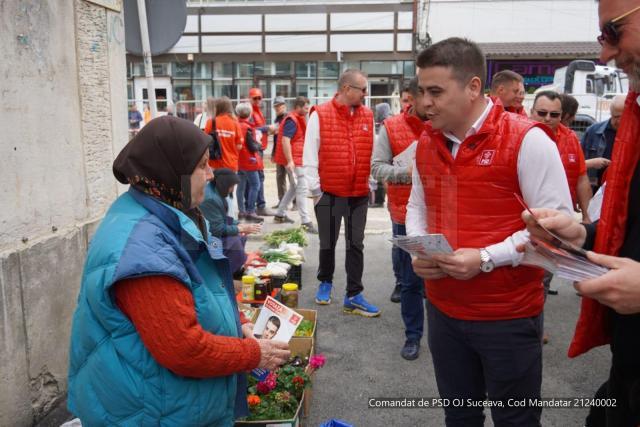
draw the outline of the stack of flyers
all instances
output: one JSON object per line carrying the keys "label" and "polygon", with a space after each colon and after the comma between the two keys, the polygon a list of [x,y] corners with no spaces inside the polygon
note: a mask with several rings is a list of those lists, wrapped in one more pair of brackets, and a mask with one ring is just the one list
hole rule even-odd
{"label": "stack of flyers", "polygon": [[581,281],[601,276],[609,271],[608,269],[590,261],[581,253],[564,249],[557,245],[545,242],[532,236],[530,240],[525,246],[525,253],[521,264],[530,265],[540,267],[554,274],[559,278],[571,281]]}
{"label": "stack of flyers", "polygon": [[536,222],[539,227],[547,233],[550,242],[543,241],[534,237],[530,237],[530,241],[525,246],[525,253],[521,264],[530,265],[540,267],[554,274],[559,278],[571,281],[580,281],[589,279],[599,277],[607,273],[609,269],[596,264],[588,260],[586,251],[570,242],[565,240],[542,225],[524,201],[518,194],[513,193],[519,202],[529,213]]}
{"label": "stack of flyers", "polygon": [[393,166],[398,167],[407,168],[414,162],[418,141],[416,140],[403,151],[397,155],[393,159]]}
{"label": "stack of flyers", "polygon": [[[300,314],[269,296],[266,300],[255,323],[253,332],[256,339],[266,339],[287,342],[291,339],[300,323],[302,322],[303,318]],[[252,376],[260,381],[264,380],[270,371],[263,369],[257,368],[251,371]]]}
{"label": "stack of flyers", "polygon": [[409,236],[399,236],[391,239],[391,243],[407,252],[413,256],[438,254],[442,253],[446,254],[454,252],[443,234],[427,234],[427,235],[411,237]]}

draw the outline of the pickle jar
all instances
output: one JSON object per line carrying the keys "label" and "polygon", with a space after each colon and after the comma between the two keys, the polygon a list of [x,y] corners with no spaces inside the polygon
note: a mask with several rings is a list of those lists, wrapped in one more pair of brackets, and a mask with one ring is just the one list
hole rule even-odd
{"label": "pickle jar", "polygon": [[254,300],[254,295],[255,277],[250,275],[243,275],[242,278],[242,299],[246,301]]}
{"label": "pickle jar", "polygon": [[288,307],[293,308],[298,308],[298,285],[295,283],[286,283],[282,285],[281,297],[282,303]]}

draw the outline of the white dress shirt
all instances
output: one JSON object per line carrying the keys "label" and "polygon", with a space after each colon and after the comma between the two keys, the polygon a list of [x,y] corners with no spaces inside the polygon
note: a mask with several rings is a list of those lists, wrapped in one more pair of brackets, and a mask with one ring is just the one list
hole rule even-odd
{"label": "white dress shirt", "polygon": [[[528,131],[524,137],[518,154],[517,169],[519,185],[524,201],[531,207],[542,207],[555,209],[572,216],[573,212],[571,198],[565,171],[556,145],[543,130],[536,127]],[[427,234],[427,213],[422,183],[414,160],[411,195],[407,206],[406,225],[407,236],[417,236]],[[486,248],[496,266],[519,265],[523,255],[515,250],[517,246],[527,242],[530,234],[524,229],[515,233],[504,240],[491,245]],[[481,129],[494,103],[488,98],[488,103],[483,113],[466,133],[466,138],[477,133]],[[447,132],[443,132],[448,139],[453,142],[452,155],[455,158],[462,142],[455,136]],[[482,222],[482,217],[477,219]]]}

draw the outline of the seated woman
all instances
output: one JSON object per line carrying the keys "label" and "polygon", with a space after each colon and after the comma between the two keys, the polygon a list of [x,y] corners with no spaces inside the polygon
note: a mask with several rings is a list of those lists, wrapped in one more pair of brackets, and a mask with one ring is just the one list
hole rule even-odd
{"label": "seated woman", "polygon": [[229,260],[232,274],[238,272],[246,261],[245,246],[247,234],[258,233],[261,229],[261,224],[240,224],[227,214],[229,208],[227,198],[229,196],[233,197],[235,187],[240,181],[238,175],[230,169],[221,168],[215,170],[214,179],[205,187],[205,200],[200,206],[202,213],[209,222],[209,230],[213,236],[221,239],[223,243],[223,253]]}
{"label": "seated woman", "polygon": [[90,244],[84,268],[80,292],[72,324],[68,378],[68,409],[87,426],[233,426],[235,418],[247,415],[245,372],[257,367],[275,369],[289,357],[288,344],[252,338],[252,326],[240,316],[235,301],[228,260],[222,256],[219,244],[209,234],[198,206],[204,199],[204,188],[212,174],[208,164],[208,145],[211,139],[191,122],[174,117],[164,116],[150,121],[122,150],[112,166],[117,180],[131,187],[112,204]]}

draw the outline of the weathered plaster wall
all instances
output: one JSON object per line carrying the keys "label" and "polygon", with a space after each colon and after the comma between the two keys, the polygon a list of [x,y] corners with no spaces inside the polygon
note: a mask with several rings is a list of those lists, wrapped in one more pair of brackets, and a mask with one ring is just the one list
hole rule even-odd
{"label": "weathered plaster wall", "polygon": [[70,327],[88,242],[105,210],[117,195],[118,188],[111,172],[113,158],[127,140],[126,79],[123,15],[85,0],[62,1],[52,0],[0,0],[0,26],[3,36],[0,41],[0,167],[0,291],[0,426],[30,425],[42,418],[65,395]]}

